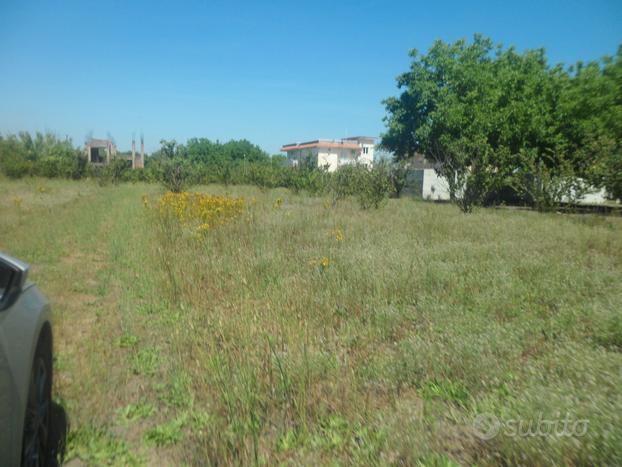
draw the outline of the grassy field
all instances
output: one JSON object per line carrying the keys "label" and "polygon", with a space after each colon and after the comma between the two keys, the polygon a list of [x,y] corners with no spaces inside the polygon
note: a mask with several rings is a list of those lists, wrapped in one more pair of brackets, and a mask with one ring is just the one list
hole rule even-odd
{"label": "grassy field", "polygon": [[152,206],[163,193],[158,186],[141,184],[100,187],[95,183],[30,179],[17,182],[1,179],[0,184],[0,249],[33,264],[31,276],[53,303],[55,323],[55,393],[71,420],[68,457],[90,464],[130,465],[326,463],[450,465],[459,464],[622,464],[622,218],[484,210],[465,216],[453,206],[393,199],[381,210],[361,211],[355,202],[332,203],[282,190],[262,192],[252,187],[199,186],[198,191],[245,198],[245,213],[235,221],[198,235],[160,223]]}

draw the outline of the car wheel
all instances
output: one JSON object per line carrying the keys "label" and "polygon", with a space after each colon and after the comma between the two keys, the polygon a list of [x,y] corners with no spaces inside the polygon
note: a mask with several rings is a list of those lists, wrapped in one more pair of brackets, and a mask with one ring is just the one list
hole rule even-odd
{"label": "car wheel", "polygon": [[27,399],[27,405],[24,425],[22,459],[22,466],[34,467],[47,465],[48,455],[48,443],[51,397],[52,375],[52,365],[51,352],[43,341],[38,344],[33,363]]}

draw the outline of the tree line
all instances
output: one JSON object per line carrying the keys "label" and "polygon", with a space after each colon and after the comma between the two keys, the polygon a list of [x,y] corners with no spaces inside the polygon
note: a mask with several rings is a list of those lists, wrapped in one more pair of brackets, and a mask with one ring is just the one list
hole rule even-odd
{"label": "tree line", "polygon": [[225,143],[213,142],[205,138],[192,138],[184,145],[171,141],[162,140],[161,148],[145,159],[145,170],[131,170],[131,165],[127,158],[129,152],[119,153],[117,158],[113,157],[110,164],[103,166],[89,164],[83,148],[74,146],[70,138],[61,138],[51,133],[37,133],[20,132],[16,134],[0,135],[0,171],[9,178],[19,178],[29,176],[39,176],[51,178],[65,178],[69,179],[94,178],[116,182],[121,181],[153,181],[156,176],[162,160],[175,158],[193,166],[196,179],[210,182],[239,183],[244,181],[240,174],[256,171],[256,166],[278,166],[283,164],[284,157],[279,155],[271,157],[262,149],[246,140],[233,140]]}
{"label": "tree line", "polygon": [[401,160],[419,153],[438,164],[438,171],[448,182],[452,198],[468,213],[477,204],[523,203],[545,208],[558,204],[562,199],[571,200],[591,189],[605,188],[611,198],[622,198],[622,45],[614,57],[567,67],[561,65],[549,66],[544,49],[519,52],[512,47],[506,48],[476,34],[472,42],[461,40],[451,43],[436,41],[425,55],[412,49],[410,69],[396,78],[401,95],[385,99],[387,128],[381,143]]}
{"label": "tree line", "polygon": [[70,138],[61,139],[54,135],[37,133],[33,135],[22,132],[16,135],[0,136],[0,170],[11,179],[32,176],[75,179],[94,178],[101,184],[111,184],[142,181],[159,183],[172,192],[184,191],[194,185],[214,183],[255,185],[263,189],[282,187],[298,193],[303,191],[312,195],[332,195],[334,203],[350,195],[357,198],[362,208],[377,208],[390,196],[399,196],[404,187],[406,174],[401,164],[378,163],[372,170],[360,165],[351,165],[333,173],[318,167],[316,162],[309,159],[295,167],[289,166],[282,155],[271,156],[259,147],[246,140],[234,140],[223,143],[205,138],[191,138],[184,145],[172,140],[161,140],[159,149],[145,159],[145,169],[132,170],[128,160],[121,157],[113,158],[109,164],[101,166],[89,164],[83,150],[73,146]]}
{"label": "tree line", "polygon": [[279,155],[269,157],[257,147],[244,140],[227,143],[227,151],[222,152],[214,151],[213,143],[208,140],[195,138],[182,145],[173,140],[161,140],[161,150],[151,158],[149,166],[154,179],[161,183],[171,192],[182,192],[192,185],[200,183],[249,184],[265,188],[284,187],[296,192],[304,191],[313,195],[328,194],[332,196],[334,203],[348,196],[356,197],[362,209],[379,208],[389,196],[399,196],[405,186],[406,174],[403,164],[378,163],[371,169],[361,164],[351,164],[331,173],[326,168],[318,167],[317,162],[310,157],[305,158],[296,166],[286,165],[286,157]]}
{"label": "tree line", "polygon": [[26,176],[39,176],[53,178],[61,178],[78,179],[83,177],[88,173],[87,160],[80,149],[73,146],[71,139],[67,138],[62,139],[51,133],[36,133],[32,135],[27,132],[21,132],[17,134],[5,136],[0,135],[0,171],[10,178],[20,178]]}

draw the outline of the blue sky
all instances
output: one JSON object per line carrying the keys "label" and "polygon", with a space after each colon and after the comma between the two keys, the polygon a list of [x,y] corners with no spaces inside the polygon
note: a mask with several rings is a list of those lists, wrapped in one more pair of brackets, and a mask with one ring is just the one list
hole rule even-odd
{"label": "blue sky", "polygon": [[88,132],[99,138],[111,133],[121,150],[129,149],[132,133],[144,132],[147,151],[157,149],[160,138],[174,138],[182,142],[195,135],[216,139],[248,138],[273,154],[284,143],[320,138],[336,138],[361,134],[375,136],[383,132],[383,98],[396,94],[395,77],[409,67],[408,50],[414,48],[424,52],[436,38],[451,41],[481,32],[497,42],[523,49],[545,47],[551,63],[572,63],[614,54],[622,39],[622,0],[419,2],[361,1],[265,2],[51,1],[45,2],[0,0],[0,133],[45,130],[72,137],[75,144],[81,144]]}

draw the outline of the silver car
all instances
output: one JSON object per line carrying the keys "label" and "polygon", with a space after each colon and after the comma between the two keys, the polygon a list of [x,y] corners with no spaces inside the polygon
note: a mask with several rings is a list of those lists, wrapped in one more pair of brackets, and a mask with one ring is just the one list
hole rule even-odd
{"label": "silver car", "polygon": [[52,348],[53,341],[49,303],[33,283],[27,281],[29,265],[0,252],[0,466],[12,466],[25,465],[29,466],[50,465],[51,461],[50,427],[52,376]]}

